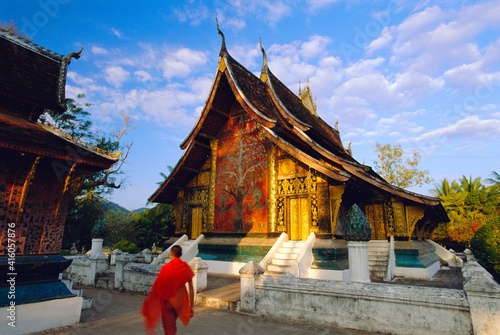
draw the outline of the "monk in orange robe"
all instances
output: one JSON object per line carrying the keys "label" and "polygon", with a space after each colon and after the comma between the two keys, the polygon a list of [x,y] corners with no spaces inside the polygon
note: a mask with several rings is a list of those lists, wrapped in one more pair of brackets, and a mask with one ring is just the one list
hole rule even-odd
{"label": "monk in orange robe", "polygon": [[[156,279],[148,296],[144,302],[141,311],[144,317],[145,326],[147,334],[156,334],[155,330],[161,317],[165,335],[175,335],[177,331],[176,322],[178,317],[186,327],[194,313],[194,295],[192,279],[195,276],[188,264],[180,259],[182,255],[182,248],[177,245],[173,245],[170,254],[170,261],[162,267]],[[187,283],[189,287],[189,296],[186,287]]]}

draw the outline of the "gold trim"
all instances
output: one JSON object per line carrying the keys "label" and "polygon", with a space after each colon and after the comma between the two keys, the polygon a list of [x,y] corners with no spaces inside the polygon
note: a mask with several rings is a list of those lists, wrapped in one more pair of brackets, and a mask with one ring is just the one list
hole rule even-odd
{"label": "gold trim", "polygon": [[277,149],[275,145],[271,145],[269,150],[268,161],[269,188],[268,197],[268,201],[269,205],[268,212],[269,229],[272,233],[277,231],[277,222],[278,218],[277,211]]}
{"label": "gold trim", "polygon": [[214,231],[214,224],[215,202],[215,195],[216,173],[216,160],[217,156],[218,140],[213,140],[210,142],[211,150],[211,156],[210,160],[211,164],[210,171],[209,192],[208,199],[207,227],[206,228],[208,232]]}

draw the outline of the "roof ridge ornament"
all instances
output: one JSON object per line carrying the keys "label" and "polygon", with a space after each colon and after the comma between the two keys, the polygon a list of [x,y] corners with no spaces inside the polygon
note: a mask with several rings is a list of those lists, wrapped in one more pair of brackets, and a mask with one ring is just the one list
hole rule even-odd
{"label": "roof ridge ornament", "polygon": [[65,57],[65,60],[67,64],[70,64],[72,58],[79,59],[84,48],[85,47],[81,47],[81,49],[77,52],[72,52]]}
{"label": "roof ridge ornament", "polygon": [[265,50],[263,46],[262,39],[263,38],[259,37],[260,43],[260,48],[263,55],[263,59],[262,63],[260,79],[264,82],[266,82],[268,79],[268,67],[267,56]]}
{"label": "roof ridge ornament", "polygon": [[225,37],[223,33],[220,29],[219,26],[218,20],[216,17],[216,25],[218,34],[220,34],[222,38],[222,44],[221,49],[219,55],[220,57],[224,56],[222,55],[227,52],[226,44],[225,41]]}

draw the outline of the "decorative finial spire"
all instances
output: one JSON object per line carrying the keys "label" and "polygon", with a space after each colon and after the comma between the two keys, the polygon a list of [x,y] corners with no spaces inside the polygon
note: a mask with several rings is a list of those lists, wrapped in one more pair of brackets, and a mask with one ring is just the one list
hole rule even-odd
{"label": "decorative finial spire", "polygon": [[350,156],[352,156],[352,141],[349,141],[347,151]]}
{"label": "decorative finial spire", "polygon": [[220,29],[219,26],[218,20],[216,17],[216,25],[218,33],[219,34],[221,35],[222,39],[222,43],[221,50],[219,56],[222,56],[227,50],[226,48],[225,37],[223,33]]}
{"label": "decorative finial spire", "polygon": [[261,70],[261,77],[260,75],[261,80],[265,82],[268,78],[267,72],[268,74],[268,69],[267,56],[264,48],[262,43],[262,39],[260,38],[259,37],[260,43],[260,48],[263,55],[263,60]]}
{"label": "decorative finial spire", "polygon": [[338,133],[339,131],[339,122],[337,118],[335,125],[335,129]]}
{"label": "decorative finial spire", "polygon": [[83,50],[83,46],[78,52],[73,52],[67,55],[65,58],[66,63],[68,64],[70,63],[72,58],[79,59],[81,54]]}

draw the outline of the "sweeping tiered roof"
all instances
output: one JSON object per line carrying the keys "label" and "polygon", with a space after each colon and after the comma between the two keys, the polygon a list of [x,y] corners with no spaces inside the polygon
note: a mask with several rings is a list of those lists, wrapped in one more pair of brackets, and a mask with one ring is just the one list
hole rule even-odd
{"label": "sweeping tiered roof", "polygon": [[150,198],[151,202],[173,203],[179,190],[183,189],[195,176],[210,155],[210,141],[217,138],[218,133],[228,119],[228,113],[236,100],[272,143],[295,158],[332,179],[341,182],[349,181],[361,188],[372,189],[419,204],[433,207],[434,215],[446,221],[446,215],[438,199],[410,192],[389,184],[369,167],[356,161],[343,146],[338,130],[331,127],[314,112],[307,108],[299,97],[295,94],[272,73],[268,66],[265,52],[262,47],[263,63],[260,77],[256,76],[235,60],[226,49],[224,35],[219,31],[222,36],[222,45],[219,57],[218,69],[213,82],[207,102],[196,125],[181,145],[185,152],[172,172],[165,181]]}
{"label": "sweeping tiered roof", "polygon": [[49,110],[58,113],[63,113],[66,109],[65,87],[67,70],[72,58],[78,59],[82,50],[65,56],[56,53],[4,31],[0,31],[0,80],[2,84],[0,88],[0,148],[8,149],[87,165],[88,170],[95,171],[110,167],[117,159],[116,155],[100,151],[85,144],[51,125],[38,123],[37,120],[44,111]]}

